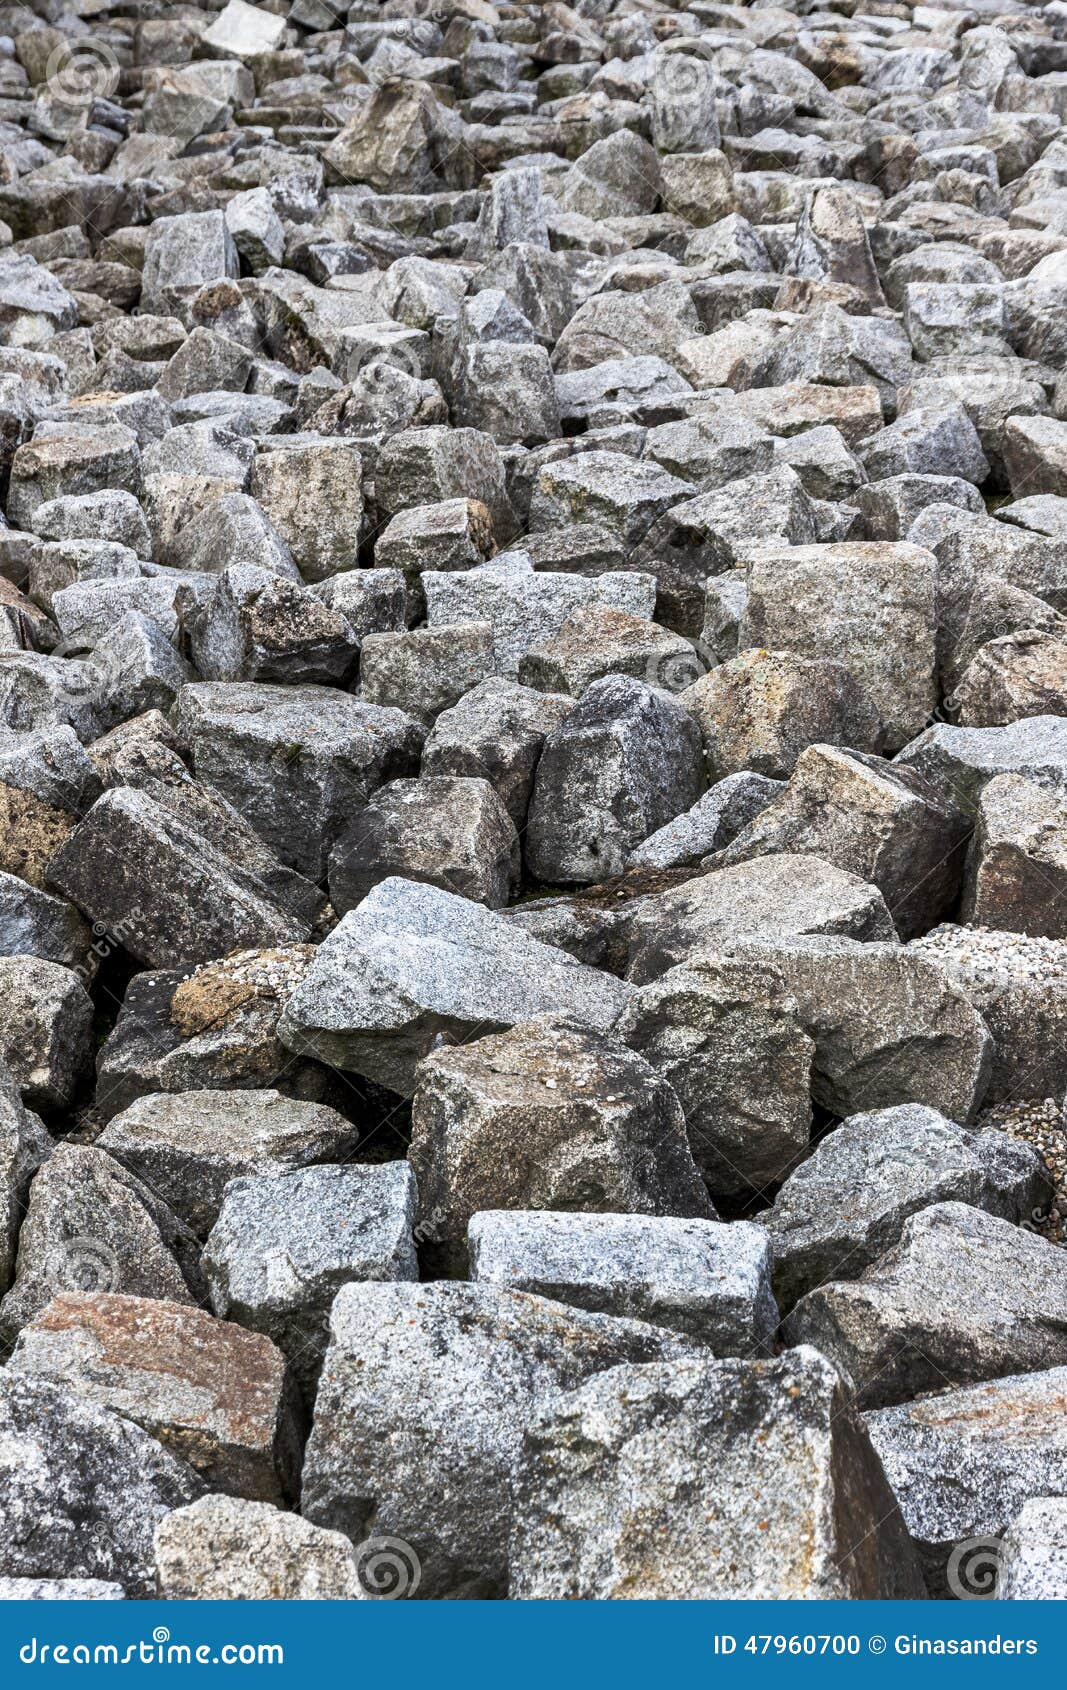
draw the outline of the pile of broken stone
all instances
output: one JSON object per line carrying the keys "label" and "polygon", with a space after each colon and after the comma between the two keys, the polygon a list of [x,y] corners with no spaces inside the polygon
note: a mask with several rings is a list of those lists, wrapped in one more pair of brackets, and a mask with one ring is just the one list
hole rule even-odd
{"label": "pile of broken stone", "polygon": [[1067,1048],[1067,4],[968,4],[446,0],[11,0],[0,5],[0,1169],[0,1595],[222,1597],[1062,1597],[1067,1591],[1067,1266],[1062,1117]]}

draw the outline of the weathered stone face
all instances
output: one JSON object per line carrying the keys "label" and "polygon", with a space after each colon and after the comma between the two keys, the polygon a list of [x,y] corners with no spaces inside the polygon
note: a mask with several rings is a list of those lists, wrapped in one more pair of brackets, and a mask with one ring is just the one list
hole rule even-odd
{"label": "weathered stone face", "polygon": [[421,1286],[349,1285],[338,1294],[331,1315],[331,1336],[302,1478],[303,1516],[359,1542],[372,1532],[402,1539],[419,1557],[423,1597],[497,1596],[507,1590],[511,1481],[521,1452],[523,1427],[546,1399],[624,1361],[648,1361],[690,1353],[687,1341],[639,1322],[591,1314],[501,1287],[441,1283]]}
{"label": "weathered stone face", "polygon": [[419,1067],[413,1107],[410,1159],[419,1189],[419,1234],[455,1276],[465,1276],[467,1223],[479,1210],[515,1208],[696,1216],[713,1213],[691,1151],[679,1097],[655,1067],[617,1038],[556,1017],[524,1022],[509,1031],[429,1056]]}
{"label": "weathered stone face", "polygon": [[853,1282],[830,1282],[803,1298],[784,1326],[790,1342],[816,1344],[840,1368],[860,1405],[874,1407],[905,1401],[925,1391],[1036,1369],[1065,1365],[1064,1311],[1067,1306],[1067,1265],[1059,1248],[998,1217],[990,1216],[964,1202],[939,1202],[906,1221],[899,1241]]}
{"label": "weathered stone face", "polygon": [[205,1489],[201,1478],[132,1422],[47,1381],[20,1377],[6,1371],[0,1385],[0,1424],[3,1428],[0,1515],[3,1525],[5,1570],[13,1577],[93,1579],[118,1584],[133,1598],[155,1595],[152,1539],[155,1527],[171,1509],[193,1502]]}
{"label": "weathered stone face", "polygon": [[528,1428],[517,1484],[511,1548],[511,1595],[521,1599],[668,1598],[921,1596],[922,1580],[906,1530],[862,1426],[844,1400],[839,1379],[825,1359],[806,1346],[770,1362],[688,1360],[615,1369],[546,1404]]}
{"label": "weathered stone face", "polygon": [[[739,3],[281,0],[46,0],[0,21],[0,1326],[5,1354],[107,1403],[62,1405],[24,1379],[10,1441],[13,1552],[0,1529],[0,1595],[231,1600],[507,1596],[535,1597],[920,1596],[914,1558],[842,1390],[910,1412],[927,1392],[1059,1364],[1067,1068],[1067,250],[1064,7]],[[975,1456],[1004,1505],[910,1525],[933,1589],[950,1590],[969,1518],[1006,1534],[1005,1594],[1056,1588],[1062,1475],[1040,1439],[1016,1463],[1006,1409]],[[313,1423],[307,1517],[284,1511],[295,1498],[289,1401]],[[160,1463],[167,1443],[216,1487],[206,1500]],[[783,1343],[817,1341],[851,1383]]]}
{"label": "weathered stone face", "polygon": [[299,1430],[283,1358],[268,1339],[181,1304],[98,1292],[59,1294],[21,1332],[8,1368],[17,1376],[46,1379],[139,1425],[179,1459],[201,1474],[211,1487],[256,1500],[279,1501],[296,1494],[300,1455]]}

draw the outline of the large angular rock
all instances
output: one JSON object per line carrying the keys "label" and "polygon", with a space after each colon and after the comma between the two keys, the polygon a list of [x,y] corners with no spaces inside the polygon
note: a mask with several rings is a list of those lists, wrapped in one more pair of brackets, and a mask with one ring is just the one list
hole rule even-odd
{"label": "large angular rock", "polygon": [[819,933],[866,940],[893,940],[896,931],[880,893],[860,878],[814,858],[784,854],[708,873],[638,901],[627,922],[629,946],[629,977],[638,984],[649,983],[675,965],[733,940]]}
{"label": "large angular rock", "polygon": [[1034,715],[1067,715],[1067,642],[1058,629],[1022,628],[991,640],[981,647],[958,681],[953,697],[960,723],[966,727],[997,727]]}
{"label": "large angular rock", "polygon": [[646,619],[651,618],[656,592],[654,577],[644,572],[606,571],[593,578],[564,571],[536,572],[527,567],[513,567],[496,559],[483,567],[468,571],[423,573],[422,581],[426,598],[428,626],[433,629],[471,621],[488,622],[491,630],[494,672],[508,679],[518,679],[523,658],[557,636],[574,609],[596,603]]}
{"label": "large angular rock", "polygon": [[554,1209],[704,1217],[713,1212],[687,1144],[683,1112],[674,1091],[653,1067],[618,1039],[548,1015],[458,1048],[435,1051],[420,1065],[413,1103],[410,1160],[419,1191],[419,1238],[448,1273],[461,1278],[467,1265],[467,1224],[477,1211],[489,1209]]}
{"label": "large angular rock", "polygon": [[651,1362],[686,1352],[686,1341],[643,1323],[592,1314],[496,1286],[442,1283],[425,1285],[348,1285],[339,1292],[331,1313],[331,1337],[304,1466],[301,1512],[316,1524],[343,1531],[357,1545],[370,1534],[398,1538],[414,1552],[421,1567],[420,1593],[425,1598],[502,1596],[507,1589],[510,1485],[521,1452],[523,1427],[545,1400],[623,1362]]}
{"label": "large angular rock", "polygon": [[520,869],[519,845],[515,828],[495,790],[485,780],[424,776],[417,780],[391,782],[376,792],[332,850],[328,879],[333,908],[342,914],[356,906],[373,886],[392,875],[440,886],[492,908],[504,907],[517,887]]}
{"label": "large angular rock", "polygon": [[405,1096],[413,1092],[416,1066],[440,1038],[464,1041],[476,1031],[496,1031],[545,1013],[565,1014],[594,1029],[609,1026],[629,993],[623,983],[531,938],[495,913],[446,891],[393,878],[376,885],[357,909],[348,913],[318,949],[311,972],[286,1003],[278,1034],[289,1048],[361,1074]]}
{"label": "large angular rock", "polygon": [[964,816],[936,790],[905,767],[829,745],[813,745],[801,753],[787,786],[711,861],[717,867],[783,852],[810,853],[864,878],[880,890],[898,930],[905,939],[929,927],[957,899],[969,826]]}
{"label": "large angular rock", "polygon": [[606,450],[579,453],[545,465],[540,471],[531,502],[531,525],[535,532],[592,520],[608,528],[630,547],[642,540],[658,519],[693,494],[692,484],[671,474],[654,461],[634,459],[623,453]]}
{"label": "large angular rock", "polygon": [[807,1151],[811,1122],[810,1089],[814,1045],[800,1023],[797,1004],[774,967],[710,961],[697,955],[634,993],[617,1023],[618,1034],[668,1079],[682,1105],[690,1148],[711,1193],[750,1198],[783,1178]]}
{"label": "large angular rock", "polygon": [[252,681],[309,684],[339,683],[354,669],[358,650],[357,639],[343,615],[299,584],[257,565],[230,565],[221,572],[216,588],[182,619],[191,658],[197,672],[205,681]]}
{"label": "large angular rock", "polygon": [[368,634],[363,639],[360,658],[360,689],[362,698],[372,705],[406,711],[428,729],[439,714],[459,703],[467,693],[488,679],[494,668],[493,631],[488,620],[457,621],[409,630]]}
{"label": "large angular rock", "polygon": [[766,1220],[774,1262],[774,1289],[784,1309],[793,1306],[805,1293],[830,1280],[856,1278],[899,1240],[907,1217],[938,1202],[955,1201],[982,1208],[1016,1222],[1026,1221],[1048,1198],[1048,1178],[1037,1152],[996,1132],[968,1132],[933,1109],[918,1105],[900,1105],[851,1116],[826,1136],[784,1183]]}
{"label": "large angular rock", "polygon": [[527,861],[532,874],[546,883],[591,883],[622,871],[632,848],[697,802],[704,783],[699,731],[689,713],[655,687],[627,676],[611,676],[591,684],[572,712],[546,741],[536,772],[528,820]]}
{"label": "large angular rock", "polygon": [[525,828],[534,775],[545,741],[562,723],[576,702],[563,695],[538,691],[499,677],[491,677],[469,692],[455,705],[438,716],[422,750],[421,773],[423,777],[447,776],[488,781],[498,793],[517,830]]}
{"label": "large angular rock", "polygon": [[1067,1083],[1067,1054],[1064,1043],[1067,1020],[1067,942],[990,929],[968,928],[945,923],[912,944],[908,950],[938,968],[963,992],[987,1025],[993,1041],[993,1059],[988,1092],[988,1101],[1059,1095]]}
{"label": "large angular rock", "polygon": [[955,1200],[929,1206],[905,1221],[899,1241],[853,1282],[831,1281],[803,1297],[784,1325],[789,1343],[813,1343],[840,1369],[856,1401],[867,1408],[905,1402],[923,1392],[1029,1371],[1060,1367],[1067,1363],[1067,1260],[1057,1247],[1008,1221]]}
{"label": "large angular rock", "polygon": [[972,815],[980,789],[995,776],[1010,773],[1024,776],[1043,787],[1067,787],[1067,719],[1054,716],[1037,716],[1001,727],[967,728],[938,723],[928,728],[902,750],[898,761],[920,775],[960,808]]}
{"label": "large angular rock", "polygon": [[635,1318],[682,1333],[722,1356],[768,1352],[780,1316],[770,1286],[770,1250],[766,1236],[752,1223],[610,1214],[489,1211],[473,1215],[468,1230],[472,1282],[507,1286],[595,1312]]}
{"label": "large angular rock", "polygon": [[0,956],[0,1060],[10,1069],[25,1102],[35,1109],[49,1110],[69,1107],[90,1066],[93,1006],[82,981],[72,969],[34,956]]}
{"label": "large angular rock", "polygon": [[1024,1505],[1036,1496],[1067,1498],[1067,1422],[1062,1411],[1067,1369],[1062,1366],[947,1391],[865,1415],[871,1441],[883,1465],[908,1530],[921,1555],[928,1586],[934,1597],[992,1596],[1004,1533]]}
{"label": "large angular rock", "polygon": [[157,218],[152,224],[145,243],[142,277],[141,306],[144,311],[164,316],[174,315],[191,328],[191,305],[203,286],[238,275],[238,255],[220,209]]}
{"label": "large angular rock", "polygon": [[546,1404],[529,1426],[517,1478],[510,1555],[510,1595],[519,1599],[915,1598],[924,1595],[917,1558],[870,1441],[829,1363],[806,1346],[769,1362],[689,1359],[639,1366],[621,1366]]}
{"label": "large angular rock", "polygon": [[1067,937],[1067,795],[1018,774],[1002,774],[989,781],[980,793],[965,875],[962,914],[967,924],[1063,940]]}
{"label": "large angular rock", "polygon": [[782,790],[783,782],[745,771],[732,774],[717,782],[687,811],[649,837],[629,854],[628,867],[666,868],[699,865],[704,858],[728,844]]}
{"label": "large angular rock", "polygon": [[923,1103],[962,1123],[971,1120],[986,1093],[993,1062],[993,1043],[989,1030],[962,987],[933,962],[910,947],[829,935],[782,935],[734,939],[719,937],[715,951],[777,970],[797,1004],[800,1023],[816,1044],[811,1076],[813,1099],[836,1115],[844,1118],[860,1110],[910,1102]]}
{"label": "large angular rock", "polygon": [[418,724],[404,712],[374,706],[331,688],[284,687],[255,683],[198,683],[183,689],[177,705],[177,721],[189,744],[195,773],[221,792],[283,861],[318,881],[325,873],[329,851],[357,806],[384,782],[414,772],[424,735]]}
{"label": "large angular rock", "polygon": [[20,1333],[7,1370],[16,1376],[45,1380],[136,1423],[214,1488],[254,1500],[278,1501],[295,1495],[300,1461],[298,1428],[286,1380],[284,1358],[268,1339],[184,1305],[103,1292],[58,1294]]}
{"label": "large angular rock", "polygon": [[57,422],[40,426],[33,439],[18,447],[10,462],[10,485],[6,509],[9,519],[18,526],[29,528],[39,507],[62,496],[94,494],[106,489],[117,489],[138,496],[142,490],[142,468],[137,438],[133,431],[117,422],[93,425]]}
{"label": "large angular rock", "polygon": [[709,670],[682,693],[678,701],[693,713],[700,727],[710,770],[717,780],[747,769],[768,778],[788,778],[800,753],[813,744],[843,745],[859,751],[878,752],[882,742],[882,721],[866,692],[847,667],[831,658],[796,657],[786,652],[771,652],[753,647]]}
{"label": "large angular rock", "polygon": [[200,1239],[206,1237],[217,1220],[228,1181],[239,1177],[272,1176],[320,1162],[342,1160],[354,1153],[360,1130],[330,1107],[289,1099],[272,1090],[190,1091],[144,1097],[111,1119],[96,1144],[164,1199]]}
{"label": "large angular rock", "polygon": [[133,1423],[46,1381],[18,1377],[6,1370],[0,1382],[0,1540],[0,1570],[6,1577],[92,1579],[120,1585],[131,1598],[155,1596],[153,1531],[166,1514],[195,1500],[205,1490],[201,1478]]}
{"label": "large angular rock", "polygon": [[308,938],[309,925],[274,901],[264,884],[235,865],[198,831],[187,826],[146,793],[119,786],[103,794],[83,821],[64,842],[53,859],[49,871],[53,884],[106,931],[121,931],[123,946],[141,961],[156,967],[207,961],[234,949],[295,943]]}
{"label": "large angular rock", "polygon": [[0,1305],[0,1332],[7,1343],[60,1292],[105,1291],[185,1303],[195,1302],[203,1292],[195,1241],[164,1200],[105,1152],[93,1146],[61,1142],[34,1178],[20,1232],[14,1281]]}
{"label": "large angular rock", "polygon": [[896,751],[924,727],[937,702],[934,659],[936,561],[928,551],[905,542],[851,543],[766,549],[754,556],[748,570],[749,593],[739,638],[742,645],[759,646],[808,658],[831,658],[849,669],[882,716],[885,748]]}
{"label": "large angular rock", "polygon": [[356,1556],[350,1541],[340,1533],[327,1531],[291,1513],[284,1513],[266,1503],[213,1494],[168,1512],[157,1526],[154,1539],[156,1593],[162,1600],[354,1600],[363,1593]]}
{"label": "large angular rock", "polygon": [[231,1180],[225,1188],[221,1209],[204,1248],[202,1264],[215,1314],[270,1337],[291,1360],[293,1374],[312,1398],[327,1341],[329,1308],[341,1286],[352,1281],[413,1281],[419,1277],[413,1235],[416,1219],[417,1188],[406,1162],[391,1162],[378,1166],[326,1165]]}
{"label": "large angular rock", "polygon": [[305,443],[275,445],[255,457],[248,489],[291,550],[294,559],[306,580],[320,581],[340,570],[356,568],[363,510],[361,457],[355,441],[314,439]]}

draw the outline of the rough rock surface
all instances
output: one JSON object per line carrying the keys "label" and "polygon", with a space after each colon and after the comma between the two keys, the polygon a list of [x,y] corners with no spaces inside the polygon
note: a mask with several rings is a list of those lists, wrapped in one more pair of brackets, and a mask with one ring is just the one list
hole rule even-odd
{"label": "rough rock surface", "polygon": [[[796,6],[679,0],[11,0],[0,20],[0,1336],[26,1354],[53,1298],[146,1300],[215,1355],[243,1338],[283,1353],[312,1429],[314,1518],[355,1532],[352,1557],[287,1516],[214,1500],[160,1540],[160,1591],[239,1597],[507,1594],[508,1488],[532,1388],[505,1392],[479,1445],[497,1361],[513,1381],[573,1343],[603,1364],[681,1365],[656,1344],[767,1345],[766,1246],[785,1314],[848,1306],[825,1345],[838,1358],[884,1343],[894,1400],[997,1369],[1053,1367],[1067,1198],[1067,10],[1062,0],[806,0]],[[700,1431],[726,1464],[671,1498],[630,1586],[608,1568],[618,1510],[600,1502],[552,1562],[553,1593],[707,1592],[709,1513],[758,1588],[844,1596],[911,1593],[908,1544],[882,1527],[834,1574],[833,1499],[873,1523],[879,1481],[865,1454],[852,1500],[821,1368],[804,1363],[778,1416],[791,1326],[753,1398],[824,1451],[790,1473],[764,1543],[726,1530],[748,1482],[745,1437]],[[96,1460],[96,1430],[79,1418],[54,1523],[33,1439],[51,1446],[43,1395],[27,1395],[17,1483],[35,1555],[0,1569],[33,1597],[154,1592],[151,1508],[137,1460]],[[317,1391],[333,1304],[440,1297],[482,1333],[471,1403],[431,1358],[439,1327],[399,1348],[370,1429],[360,1428],[362,1329],[346,1315],[343,1367]],[[672,1452],[729,1401],[725,1385],[686,1392],[665,1380]],[[1036,1453],[995,1530],[1017,1521],[1020,1568],[1033,1530],[1021,1508],[1063,1495]],[[639,1482],[652,1510],[687,1467],[673,1453]],[[554,1480],[524,1478],[524,1543]],[[647,1315],[655,1354],[602,1336]],[[926,1265],[891,1295],[883,1264],[918,1251]],[[519,1284],[559,1296],[546,1339]],[[368,1480],[350,1506],[349,1427]],[[990,1431],[990,1460],[1009,1459],[1010,1416]],[[941,1375],[892,1348],[905,1327]],[[524,1547],[521,1593],[551,1581]],[[802,1535],[820,1562],[789,1574]],[[71,1554],[65,1519],[100,1553]]]}
{"label": "rough rock surface", "polygon": [[290,1513],[282,1513],[265,1502],[244,1500],[213,1493],[168,1513],[156,1529],[154,1545],[157,1594],[165,1600],[342,1600],[358,1598],[363,1592],[352,1544],[341,1533],[324,1530]]}
{"label": "rough rock surface", "polygon": [[202,1479],[132,1422],[49,1382],[6,1373],[0,1383],[0,1473],[0,1519],[3,1525],[0,1572],[9,1577],[98,1579],[119,1584],[131,1597],[155,1595],[152,1541],[155,1526],[170,1510],[195,1500],[205,1489]]}
{"label": "rough rock surface", "polygon": [[524,1599],[629,1599],[913,1597],[923,1594],[918,1562],[858,1415],[848,1407],[834,1368],[812,1349],[801,1347],[773,1361],[702,1361],[616,1367],[544,1406],[528,1428],[517,1484],[511,1549],[512,1595]]}
{"label": "rough rock surface", "polygon": [[511,1481],[521,1449],[523,1427],[542,1401],[622,1362],[648,1362],[686,1353],[686,1342],[646,1324],[586,1312],[496,1286],[440,1284],[414,1286],[348,1285],[337,1296],[331,1314],[331,1333],[303,1475],[302,1512],[315,1523],[344,1531],[357,1544],[370,1532],[408,1542],[420,1561],[423,1596],[487,1596],[504,1592],[507,1579]]}
{"label": "rough rock surface", "polygon": [[921,1554],[931,1595],[959,1597],[990,1596],[994,1591],[1002,1537],[1025,1503],[1035,1497],[1067,1497],[1067,1423],[1062,1410],[1067,1371],[1063,1366],[951,1390],[865,1415],[868,1429],[908,1529]]}
{"label": "rough rock surface", "polygon": [[215,1488],[253,1499],[279,1501],[296,1493],[300,1442],[282,1356],[267,1339],[183,1305],[98,1292],[59,1295],[22,1330],[7,1368],[16,1375],[47,1380],[137,1423]]}
{"label": "rough rock surface", "polygon": [[1034,1369],[1062,1366],[1067,1358],[1067,1258],[1058,1248],[1006,1221],[956,1200],[928,1206],[905,1221],[899,1240],[854,1282],[831,1281],[805,1295],[785,1325],[789,1341],[815,1344],[837,1364],[861,1403],[869,1407],[903,1401],[923,1391]]}

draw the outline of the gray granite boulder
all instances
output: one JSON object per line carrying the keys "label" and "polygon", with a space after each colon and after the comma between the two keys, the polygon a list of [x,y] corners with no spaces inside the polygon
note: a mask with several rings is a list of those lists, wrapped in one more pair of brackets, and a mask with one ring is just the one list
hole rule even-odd
{"label": "gray granite boulder", "polygon": [[471,1281],[506,1286],[595,1312],[635,1318],[679,1332],[707,1346],[717,1356],[768,1352],[780,1316],[770,1286],[770,1246],[760,1228],[750,1223],[628,1215],[493,1210],[474,1214],[468,1228]]}
{"label": "gray granite boulder", "polygon": [[278,1034],[290,1049],[357,1072],[405,1096],[413,1091],[416,1065],[440,1037],[464,1040],[477,1030],[490,1032],[547,1012],[568,1015],[595,1029],[609,1026],[628,995],[626,986],[610,976],[584,966],[565,953],[532,939],[494,913],[455,894],[399,878],[380,882],[319,946],[310,974],[287,1001]]}
{"label": "gray granite boulder", "polygon": [[870,1441],[828,1361],[807,1346],[770,1361],[688,1359],[612,1369],[544,1405],[527,1430],[516,1486],[510,1556],[510,1594],[517,1599],[914,1598],[924,1595],[918,1562]]}

